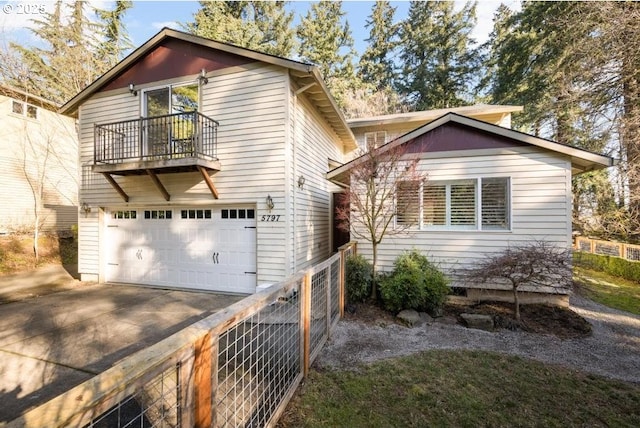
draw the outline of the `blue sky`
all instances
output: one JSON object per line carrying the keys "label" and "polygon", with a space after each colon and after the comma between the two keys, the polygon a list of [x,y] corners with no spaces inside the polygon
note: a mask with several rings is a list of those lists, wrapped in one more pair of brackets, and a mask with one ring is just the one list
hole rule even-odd
{"label": "blue sky", "polygon": [[[176,1],[153,1],[135,0],[133,8],[128,11],[125,21],[134,46],[139,46],[165,26],[180,29],[179,23],[190,22],[199,7],[199,2],[190,0]],[[22,1],[0,1],[0,42],[15,41],[24,44],[34,44],[33,40],[26,28],[32,25],[30,19],[39,17],[38,13],[43,8],[50,11],[54,2],[50,0],[36,1]],[[356,45],[356,50],[360,54],[365,50],[368,33],[365,23],[373,5],[373,1],[343,1],[343,5]],[[474,33],[477,40],[484,41],[491,30],[494,11],[501,2],[500,0],[479,0],[478,5],[478,24]],[[296,23],[308,11],[310,1],[292,1],[289,6],[294,11]],[[396,20],[406,17],[409,1],[392,1],[393,6],[397,6]],[[113,1],[91,0],[92,4],[98,7],[109,8],[113,6]],[[502,0],[513,9],[520,3],[516,0]],[[459,7],[464,3],[457,1]]]}

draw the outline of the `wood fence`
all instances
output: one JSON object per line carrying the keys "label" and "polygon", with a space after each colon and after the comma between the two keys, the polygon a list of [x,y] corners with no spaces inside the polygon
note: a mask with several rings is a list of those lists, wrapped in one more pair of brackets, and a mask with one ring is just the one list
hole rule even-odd
{"label": "wood fence", "polygon": [[156,344],[124,359],[115,366],[6,424],[0,423],[0,427],[18,428],[101,427],[273,427],[343,313],[345,259],[357,250],[354,242],[340,248],[339,252],[327,260],[293,277],[250,296],[194,324]]}
{"label": "wood fence", "polygon": [[640,261],[640,245],[636,245],[611,241],[598,240],[582,237],[576,237],[574,245],[574,249],[580,251],[596,254],[620,257],[632,261]]}

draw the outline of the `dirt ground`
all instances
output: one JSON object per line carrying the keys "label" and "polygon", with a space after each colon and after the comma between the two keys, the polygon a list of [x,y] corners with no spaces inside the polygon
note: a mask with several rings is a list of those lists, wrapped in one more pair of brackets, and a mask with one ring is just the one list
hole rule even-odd
{"label": "dirt ground", "polygon": [[[492,316],[497,329],[506,329],[514,331],[521,331],[531,333],[549,334],[563,339],[587,337],[592,333],[591,325],[581,316],[569,308],[565,308],[540,304],[520,305],[521,321],[517,322],[514,318],[513,304],[498,302],[485,302],[471,305],[446,304],[443,309],[443,321],[447,323],[465,325],[460,315],[464,313],[471,313],[488,315]],[[399,320],[392,314],[375,305],[367,303],[353,305],[352,312],[345,312],[345,319],[362,322],[366,324],[382,326],[392,324],[402,324]]]}

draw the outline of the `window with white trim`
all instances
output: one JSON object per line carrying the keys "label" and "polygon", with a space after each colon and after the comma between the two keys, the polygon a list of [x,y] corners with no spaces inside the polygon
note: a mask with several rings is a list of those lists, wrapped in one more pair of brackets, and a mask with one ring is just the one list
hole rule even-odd
{"label": "window with white trim", "polygon": [[509,205],[510,193],[510,179],[506,177],[490,177],[484,178],[443,181],[415,182],[400,182],[397,189],[396,204],[396,224],[403,226],[415,226],[423,230],[510,230],[510,209]]}
{"label": "window with white trim", "polygon": [[13,100],[12,105],[12,113],[19,115],[24,116],[31,119],[38,119],[38,107],[19,101]]}
{"label": "window with white trim", "polygon": [[365,149],[375,148],[379,147],[383,145],[387,142],[387,131],[378,131],[376,132],[367,132],[364,134],[365,144]]}

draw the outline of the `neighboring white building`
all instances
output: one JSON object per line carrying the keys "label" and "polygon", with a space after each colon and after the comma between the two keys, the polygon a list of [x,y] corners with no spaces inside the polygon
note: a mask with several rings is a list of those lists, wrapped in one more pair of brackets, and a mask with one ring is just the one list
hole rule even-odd
{"label": "neighboring white building", "polygon": [[0,233],[30,232],[34,230],[37,211],[39,215],[40,230],[48,232],[71,233],[71,229],[77,222],[78,213],[77,190],[77,161],[78,157],[77,134],[74,119],[56,112],[57,106],[48,101],[15,88],[0,85],[0,130],[2,143],[0,145],[0,187],[4,190],[3,201],[0,205]]}
{"label": "neighboring white building", "polygon": [[[365,133],[389,132],[393,139],[379,148],[383,151],[399,146],[405,146],[408,156],[419,156],[418,169],[429,176],[420,186],[406,186],[417,194],[402,195],[418,202],[410,207],[411,212],[398,212],[395,221],[401,222],[405,219],[418,219],[417,223],[412,221],[407,233],[386,238],[378,247],[379,265],[386,270],[391,269],[395,258],[405,250],[418,249],[454,277],[456,269],[470,265],[487,254],[498,252],[511,244],[543,239],[565,248],[571,247],[571,226],[572,210],[571,179],[573,175],[614,165],[612,158],[518,132],[501,125],[509,125],[508,116],[487,122],[458,114],[467,107],[438,112],[442,115],[415,129],[394,122],[399,115],[351,121],[352,128],[361,144],[365,141]],[[344,186],[350,185],[350,171],[361,161],[357,158],[329,172],[326,178]],[[366,255],[372,252],[367,242],[358,242],[358,251]],[[497,106],[494,111],[501,109],[508,115],[510,106]]]}
{"label": "neighboring white building", "polygon": [[339,188],[324,178],[331,165],[343,163],[357,144],[343,116],[331,98],[316,67],[168,29],[164,29],[62,107],[64,113],[77,115],[79,121],[81,177],[79,199],[88,210],[79,217],[79,271],[83,280],[111,281],[253,294],[257,285],[279,281],[331,255],[331,195]]}

